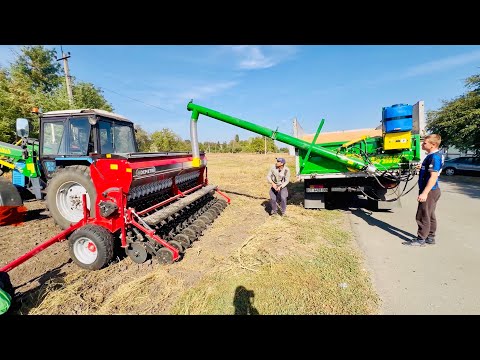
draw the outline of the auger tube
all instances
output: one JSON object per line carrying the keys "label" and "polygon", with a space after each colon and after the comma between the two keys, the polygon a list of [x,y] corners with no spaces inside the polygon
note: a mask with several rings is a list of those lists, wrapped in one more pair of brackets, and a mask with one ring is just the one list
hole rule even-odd
{"label": "auger tube", "polygon": [[200,161],[199,148],[197,132],[197,123],[199,115],[199,114],[195,109],[192,113],[190,125],[191,147],[192,145],[192,166],[196,167],[200,167]]}
{"label": "auger tube", "polygon": [[[257,125],[241,119],[230,116],[208,108],[195,104],[191,100],[187,106],[187,110],[192,111],[191,123],[192,149],[195,157],[195,150],[198,155],[198,141],[196,129],[196,125],[199,114],[201,114],[256,133],[301,149],[306,150],[310,147],[310,143],[292,136]],[[374,173],[377,169],[371,164],[367,164],[359,158],[351,158],[344,155],[325,148],[317,144],[313,144],[311,148],[311,153],[339,162],[350,168],[352,168],[370,173]],[[196,143],[194,146],[194,140]]]}

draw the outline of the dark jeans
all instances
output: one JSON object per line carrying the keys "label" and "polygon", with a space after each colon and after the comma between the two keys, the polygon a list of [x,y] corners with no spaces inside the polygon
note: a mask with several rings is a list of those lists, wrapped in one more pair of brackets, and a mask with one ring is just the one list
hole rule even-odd
{"label": "dark jeans", "polygon": [[417,231],[418,238],[425,240],[427,237],[431,239],[435,239],[435,234],[437,227],[437,222],[435,214],[436,205],[441,195],[441,190],[439,188],[430,191],[425,202],[419,202],[416,215],[416,219],[418,226],[418,233]]}
{"label": "dark jeans", "polygon": [[282,214],[284,214],[286,210],[286,205],[288,194],[288,189],[285,187],[280,190],[281,191],[275,191],[272,187],[269,192],[270,196],[270,202],[272,210],[272,214],[278,213],[277,212],[277,202],[280,202]]}

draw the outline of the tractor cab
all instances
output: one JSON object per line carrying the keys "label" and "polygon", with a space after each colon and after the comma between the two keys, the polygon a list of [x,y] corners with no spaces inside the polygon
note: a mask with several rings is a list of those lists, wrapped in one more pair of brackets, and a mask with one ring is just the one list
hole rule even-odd
{"label": "tractor cab", "polygon": [[41,114],[40,119],[40,157],[44,174],[48,179],[58,166],[81,165],[90,165],[94,158],[104,158],[106,154],[131,153],[137,152],[137,144],[135,140],[133,122],[119,115],[107,111],[92,109],[81,109],[79,110],[72,110],[52,111]]}

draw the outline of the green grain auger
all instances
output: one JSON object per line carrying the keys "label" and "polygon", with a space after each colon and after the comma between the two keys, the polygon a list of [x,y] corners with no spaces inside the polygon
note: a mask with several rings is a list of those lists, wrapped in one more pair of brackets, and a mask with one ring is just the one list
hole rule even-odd
{"label": "green grain auger", "polygon": [[[416,164],[421,160],[420,147],[420,134],[424,121],[424,105],[422,100],[415,105],[397,104],[382,110],[382,130],[378,130],[379,136],[360,136],[354,139],[345,137],[337,141],[323,142],[317,141],[324,122],[323,118],[311,142],[298,137],[292,136],[195,104],[191,100],[186,107],[191,113],[190,130],[194,167],[199,165],[199,151],[197,133],[197,124],[200,114],[239,127],[292,146],[296,149],[296,176],[304,181],[305,193],[305,208],[325,208],[325,204],[340,192],[349,192],[363,194],[378,209],[388,209],[400,206],[399,198],[410,191],[413,187],[406,192],[406,183],[414,178]],[[401,182],[405,182],[405,186],[401,192],[397,192],[395,199],[388,198],[386,191],[397,187]],[[398,122],[403,126],[396,128]]]}
{"label": "green grain auger", "polygon": [[[307,142],[289,135],[260,126],[219,112],[190,102],[187,107],[188,111],[192,111],[191,122],[191,128],[192,144],[194,136],[197,144],[196,133],[196,124],[200,114],[225,122],[230,124],[256,133],[284,143],[320,156],[343,164],[352,169],[362,171],[369,173],[375,173],[376,167],[372,164],[368,164],[363,160],[358,158],[348,157],[344,154],[333,151],[316,144]],[[196,155],[194,149],[194,158],[198,158],[198,149]],[[195,135],[192,134],[192,127],[194,130]],[[323,124],[323,119],[320,128]]]}

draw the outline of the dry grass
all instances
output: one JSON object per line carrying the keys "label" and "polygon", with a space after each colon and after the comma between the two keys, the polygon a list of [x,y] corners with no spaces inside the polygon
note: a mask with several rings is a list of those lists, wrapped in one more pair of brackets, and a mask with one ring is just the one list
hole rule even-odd
{"label": "dry grass", "polygon": [[63,279],[54,279],[49,281],[37,292],[24,303],[21,312],[35,315],[56,314],[144,314],[163,313],[170,297],[183,290],[182,282],[168,273],[168,267],[157,266],[154,270],[151,266],[141,266],[134,264],[128,258],[119,263],[113,264],[101,271],[91,272],[82,270],[68,275]]}
{"label": "dry grass", "polygon": [[[287,218],[271,218],[255,231],[217,271],[205,278],[195,287],[186,291],[172,309],[171,314],[229,314],[240,313],[253,306],[259,314],[372,314],[377,312],[378,298],[373,292],[366,272],[362,270],[361,259],[351,245],[352,235],[344,229],[343,215],[338,212],[314,212],[297,207],[292,207]],[[247,297],[238,295],[238,289],[244,289],[254,293],[254,304],[250,305]]]}
{"label": "dry grass", "polygon": [[[216,220],[201,239],[190,248],[180,262],[165,267],[155,263],[136,265],[128,258],[95,272],[74,271],[63,278],[51,280],[33,294],[25,298],[19,313],[30,314],[220,314],[247,313],[255,309],[261,314],[372,314],[377,312],[378,299],[371,287],[368,275],[362,268],[362,260],[354,245],[346,215],[338,211],[325,211],[305,210],[301,205],[303,197],[302,183],[291,184],[287,217],[269,217],[264,209],[268,196],[269,187],[265,178],[268,169],[274,162],[275,154],[262,155],[252,154],[208,154],[208,180],[232,198],[232,202]],[[294,157],[283,154],[290,169],[294,171]]]}

